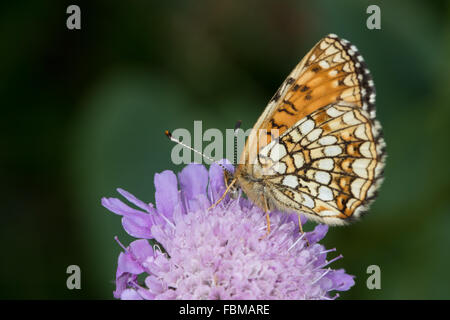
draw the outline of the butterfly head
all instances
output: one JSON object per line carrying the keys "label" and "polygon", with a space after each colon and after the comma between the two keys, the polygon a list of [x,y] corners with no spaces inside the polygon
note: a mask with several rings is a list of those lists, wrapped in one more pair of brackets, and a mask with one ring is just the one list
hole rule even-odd
{"label": "butterfly head", "polygon": [[224,176],[226,187],[231,186],[228,191],[229,194],[231,198],[236,199],[239,195],[240,187],[236,174],[233,174],[233,173],[226,170],[224,170]]}

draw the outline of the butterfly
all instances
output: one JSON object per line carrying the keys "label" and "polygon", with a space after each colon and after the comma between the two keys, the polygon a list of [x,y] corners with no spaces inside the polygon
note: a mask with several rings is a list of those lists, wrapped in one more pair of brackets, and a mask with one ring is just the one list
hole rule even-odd
{"label": "butterfly", "polygon": [[318,42],[306,55],[285,80],[272,98],[254,126],[245,146],[234,174],[226,173],[227,192],[240,187],[248,198],[267,213],[268,232],[270,228],[269,211],[276,210],[284,212],[303,214],[313,221],[330,225],[344,225],[357,219],[365,213],[375,198],[382,181],[386,155],[381,125],[376,118],[375,105],[375,89],[372,77],[356,47],[332,33]]}

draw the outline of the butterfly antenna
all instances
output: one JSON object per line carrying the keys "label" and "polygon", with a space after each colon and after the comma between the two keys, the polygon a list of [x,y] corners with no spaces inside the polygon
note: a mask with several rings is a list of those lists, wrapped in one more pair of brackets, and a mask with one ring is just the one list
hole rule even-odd
{"label": "butterfly antenna", "polygon": [[165,135],[172,141],[194,152],[198,154],[212,162],[217,164],[224,170],[232,175],[233,173],[229,170],[223,165],[219,163],[210,157],[195,149],[189,146],[184,143],[173,137],[170,131],[166,130],[165,131]]}
{"label": "butterfly antenna", "polygon": [[242,121],[240,120],[238,120],[235,126],[234,131],[234,138],[233,136],[234,142],[234,164],[236,168],[237,164],[237,138],[238,130],[240,129]]}

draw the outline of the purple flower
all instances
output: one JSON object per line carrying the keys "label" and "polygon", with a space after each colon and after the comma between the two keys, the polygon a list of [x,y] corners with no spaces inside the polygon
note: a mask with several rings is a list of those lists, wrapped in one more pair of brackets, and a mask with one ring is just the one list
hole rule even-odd
{"label": "purple flower", "polygon": [[[346,291],[354,285],[353,276],[346,274],[343,269],[333,270],[328,266],[342,255],[327,261],[327,254],[336,249],[326,250],[319,242],[328,231],[327,225],[317,225],[314,230],[303,235],[299,233],[297,216],[278,212],[271,212],[271,233],[263,238],[266,232],[266,220],[263,211],[241,196],[235,200],[228,197],[213,209],[207,210],[223,193],[225,189],[222,169],[214,163],[208,172],[203,165],[192,164],[185,167],[177,177],[171,170],[156,174],[154,179],[156,190],[155,197],[156,207],[143,202],[124,190],[118,189],[119,193],[139,209],[132,208],[116,198],[103,198],[102,203],[107,209],[121,216],[124,228],[130,235],[139,239],[134,241],[119,255],[114,296],[121,299],[332,299],[338,297],[333,291]],[[153,247],[147,239],[152,239]]]}

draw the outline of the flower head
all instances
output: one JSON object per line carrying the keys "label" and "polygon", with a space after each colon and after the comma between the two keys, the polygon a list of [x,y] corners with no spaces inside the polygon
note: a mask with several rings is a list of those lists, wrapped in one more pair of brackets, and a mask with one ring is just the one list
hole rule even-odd
{"label": "flower head", "polygon": [[[244,198],[232,199],[228,197],[213,209],[207,210],[223,193],[225,189],[222,169],[214,163],[208,172],[203,165],[192,164],[185,167],[177,177],[171,170],[156,174],[154,179],[156,190],[155,196],[156,208],[151,204],[145,203],[122,189],[117,191],[139,209],[132,208],[116,198],[102,198],[102,204],[109,210],[122,216],[122,225],[130,235],[140,239],[133,241],[119,256],[114,297],[124,299],[328,299],[337,297],[331,295],[333,291],[345,291],[354,285],[353,277],[340,270],[332,270],[328,265],[343,256],[338,256],[328,261],[327,254],[335,249],[326,250],[319,242],[328,231],[327,225],[317,225],[313,231],[299,234],[297,216],[273,211],[270,215],[272,230],[266,238],[266,220],[263,211]],[[139,283],[138,277],[145,274],[144,283]],[[153,247],[147,239],[155,239]]]}

